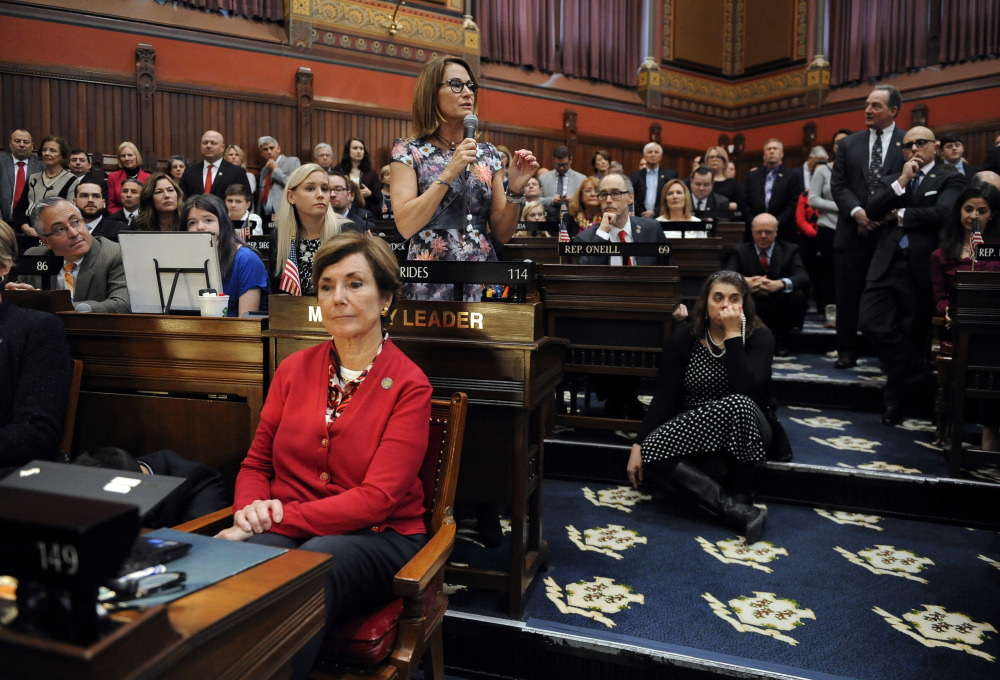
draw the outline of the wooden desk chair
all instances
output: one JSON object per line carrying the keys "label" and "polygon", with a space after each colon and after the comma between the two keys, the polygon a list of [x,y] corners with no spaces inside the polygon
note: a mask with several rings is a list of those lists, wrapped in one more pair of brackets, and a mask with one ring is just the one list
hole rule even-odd
{"label": "wooden desk chair", "polygon": [[60,451],[66,462],[71,462],[71,454],[77,409],[82,378],[83,362],[80,360],[73,360],[73,370],[69,396],[65,418],[63,436],[60,445]]}
{"label": "wooden desk chair", "polygon": [[1000,356],[997,352],[1000,340],[1000,272],[969,272],[959,271],[956,279],[957,299],[955,321],[953,325],[954,348],[951,369],[953,384],[950,409],[951,437],[949,463],[949,476],[959,477],[963,455],[962,440],[966,399],[1000,401]]}
{"label": "wooden desk chair", "polygon": [[[398,599],[365,614],[335,622],[328,631],[320,659],[334,661],[336,666],[313,671],[316,678],[376,678],[383,680],[410,678],[423,658],[426,662],[423,676],[440,680],[444,678],[442,623],[448,600],[442,589],[445,564],[453,549],[456,527],[452,514],[464,433],[467,404],[467,395],[456,391],[449,400],[433,399],[427,452],[420,474],[425,494],[425,521],[429,540],[422,550],[395,575],[393,587]],[[225,509],[178,526],[177,530],[211,535],[232,525],[232,509]]]}

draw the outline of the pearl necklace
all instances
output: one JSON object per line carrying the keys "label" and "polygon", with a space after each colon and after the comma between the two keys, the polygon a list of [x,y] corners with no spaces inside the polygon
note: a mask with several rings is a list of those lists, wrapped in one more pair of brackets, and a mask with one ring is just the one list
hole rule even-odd
{"label": "pearl necklace", "polygon": [[[706,330],[705,339],[706,337],[707,347],[711,355],[716,358],[720,358],[725,355],[726,349],[723,340],[723,344],[716,343],[711,334],[710,330]],[[713,346],[717,349],[721,349],[721,352],[717,354],[712,350]]]}

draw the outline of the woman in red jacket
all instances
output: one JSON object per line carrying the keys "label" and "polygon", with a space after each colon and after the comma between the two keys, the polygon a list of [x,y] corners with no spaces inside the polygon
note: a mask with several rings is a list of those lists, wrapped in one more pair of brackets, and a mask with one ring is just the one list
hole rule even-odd
{"label": "woman in red jacket", "polygon": [[126,178],[136,179],[143,184],[151,174],[141,168],[142,158],[137,146],[128,140],[120,144],[118,148],[119,169],[110,173],[107,178],[108,184],[108,201],[107,210],[109,214],[119,212],[123,207],[121,200],[121,186]]}
{"label": "woman in red jacket", "polygon": [[[431,387],[424,373],[395,346],[381,327],[401,290],[396,259],[384,241],[345,231],[322,245],[315,255],[313,277],[323,322],[332,340],[296,353],[282,361],[272,381],[253,442],[236,481],[233,525],[218,537],[326,553],[336,556],[326,579],[327,618],[328,622],[390,600],[393,575],[426,543],[420,470],[425,455],[431,405]],[[307,672],[322,637],[318,636],[296,660],[296,675]]]}

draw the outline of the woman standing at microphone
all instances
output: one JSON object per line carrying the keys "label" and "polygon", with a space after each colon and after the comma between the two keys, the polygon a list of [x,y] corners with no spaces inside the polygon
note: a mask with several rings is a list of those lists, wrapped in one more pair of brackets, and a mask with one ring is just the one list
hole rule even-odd
{"label": "woman standing at microphone", "polygon": [[[439,57],[426,64],[419,75],[414,92],[411,138],[395,140],[391,154],[390,175],[391,197],[397,229],[404,238],[410,238],[408,260],[494,261],[498,260],[491,239],[505,244],[514,233],[524,198],[524,185],[539,166],[532,152],[522,149],[514,152],[509,167],[508,187],[505,193],[501,155],[493,145],[475,142],[478,85],[468,64],[458,57]],[[455,299],[451,284],[406,284],[405,297],[412,299]],[[466,301],[480,301],[483,285],[465,284],[462,297]]]}

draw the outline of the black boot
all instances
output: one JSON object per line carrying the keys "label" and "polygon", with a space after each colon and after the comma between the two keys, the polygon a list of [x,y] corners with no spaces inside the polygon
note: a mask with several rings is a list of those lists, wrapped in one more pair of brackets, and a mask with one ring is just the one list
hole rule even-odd
{"label": "black boot", "polygon": [[755,543],[760,539],[766,517],[766,510],[747,504],[738,503],[727,493],[719,483],[696,467],[684,461],[679,461],[670,473],[668,479],[675,486],[685,489],[711,510],[722,517],[726,524],[744,536],[748,544]]}

